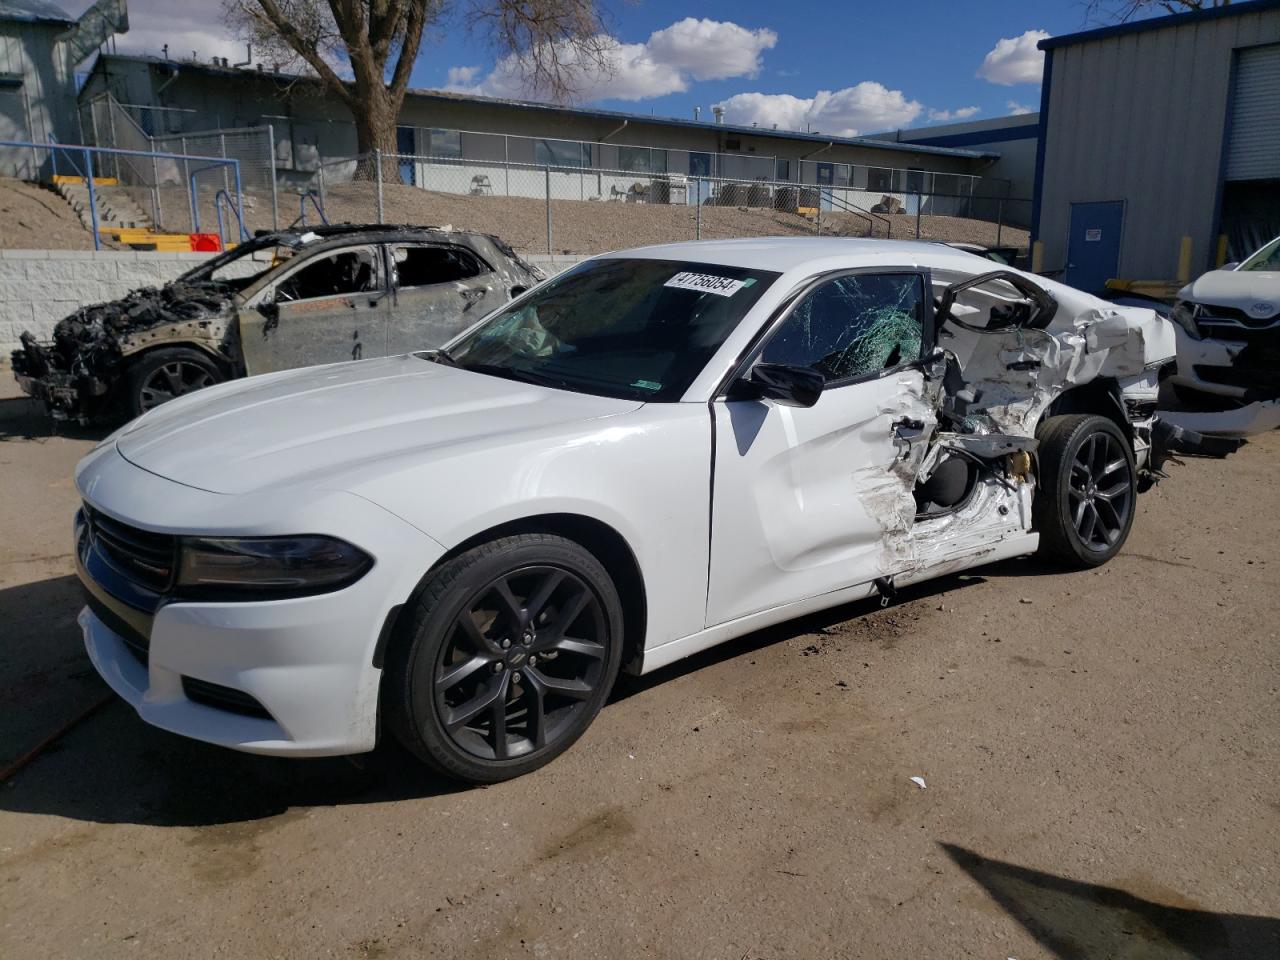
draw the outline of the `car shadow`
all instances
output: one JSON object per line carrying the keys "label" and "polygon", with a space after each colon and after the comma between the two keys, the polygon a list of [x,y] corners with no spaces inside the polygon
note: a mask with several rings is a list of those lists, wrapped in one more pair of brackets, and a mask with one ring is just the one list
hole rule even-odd
{"label": "car shadow", "polygon": [[55,420],[47,415],[38,401],[27,397],[0,399],[0,442],[23,440],[37,440],[59,437],[76,439],[99,440],[108,435],[115,427],[108,425],[82,426],[73,422]]}
{"label": "car shadow", "polygon": [[[185,739],[144,724],[122,700],[114,699],[58,738],[0,788],[0,810],[54,815],[79,821],[167,826],[195,826],[234,823],[276,816],[292,808],[372,803],[436,796],[474,788],[435,774],[386,735],[373,753],[352,757],[298,759],[253,756]],[[22,655],[0,658],[0,685],[11,708],[0,722],[0,738],[22,745],[5,752],[5,763],[29,750],[108,690],[88,664],[74,617],[79,608],[77,578],[64,577],[0,590],[0,617],[14,626],[10,650]],[[741,637],[645,676],[621,678],[609,703],[615,704],[680,675],[744,655],[769,645],[818,631],[880,608],[875,598],[816,613]],[[908,600],[983,582],[981,577],[962,574],[903,589],[899,599]],[[65,695],[71,684],[89,684],[76,698]],[[45,610],[46,618],[27,614]]]}
{"label": "car shadow", "polygon": [[[1178,896],[1186,905],[1172,906],[1149,900],[1123,889],[1079,881],[992,859],[947,842],[940,844],[946,854],[1045,949],[1060,960],[1079,960],[1097,957],[1184,960],[1191,957],[1207,960],[1280,956],[1280,918],[1212,912]],[[1155,894],[1166,900],[1177,896],[1162,890]]]}

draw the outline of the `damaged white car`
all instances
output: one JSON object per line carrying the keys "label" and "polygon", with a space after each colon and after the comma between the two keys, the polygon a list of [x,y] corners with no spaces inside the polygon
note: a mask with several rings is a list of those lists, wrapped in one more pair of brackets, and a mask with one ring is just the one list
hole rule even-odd
{"label": "damaged white car", "polygon": [[597,257],[531,290],[437,351],[277,373],[208,388],[155,409],[105,441],[78,466],[77,564],[91,600],[80,618],[93,664],[146,721],[186,736],[247,751],[288,756],[370,751],[381,728],[445,774],[476,782],[494,782],[538,768],[577,740],[601,708],[620,668],[643,673],[767,624],[999,559],[1036,553],[1073,566],[1101,565],[1122,547],[1134,519],[1137,496],[1157,473],[1166,437],[1154,415],[1158,383],[1175,356],[1172,325],[1149,310],[1113,307],[1084,293],[937,244],[836,239],[760,239],[653,247]]}
{"label": "damaged white car", "polygon": [[1236,409],[1207,413],[1178,412],[1169,418],[1198,431],[1243,437],[1280,427],[1280,237],[1275,238],[1240,263],[1207,272],[1180,290],[1171,317],[1177,325],[1177,371],[1170,381],[1179,398],[1197,407],[1214,398],[1241,405]]}

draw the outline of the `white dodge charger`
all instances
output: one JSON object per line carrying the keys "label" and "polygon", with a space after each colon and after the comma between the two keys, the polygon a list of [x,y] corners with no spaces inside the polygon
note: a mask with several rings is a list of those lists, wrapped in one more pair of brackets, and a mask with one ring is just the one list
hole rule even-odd
{"label": "white dodge charger", "polygon": [[620,669],[643,673],[768,624],[962,569],[1035,552],[1074,566],[1100,565],[1120,550],[1133,522],[1137,495],[1160,469],[1156,387],[1175,354],[1170,322],[937,244],[816,238],[686,243],[598,256],[527,292],[436,351],[290,371],[222,384],[156,408],[108,438],[78,465],[77,565],[89,598],[80,620],[94,666],[146,722],[189,737],[255,753],[304,756],[369,751],[383,728],[445,774],[490,783],[535,769],[572,745],[600,710]]}

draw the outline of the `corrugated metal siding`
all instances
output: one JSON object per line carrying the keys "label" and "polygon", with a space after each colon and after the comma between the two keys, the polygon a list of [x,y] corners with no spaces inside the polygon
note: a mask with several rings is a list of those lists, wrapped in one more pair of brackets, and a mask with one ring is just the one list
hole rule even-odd
{"label": "corrugated metal siding", "polygon": [[1237,61],[1226,175],[1227,180],[1247,180],[1280,178],[1280,44],[1240,51]]}
{"label": "corrugated metal siding", "polygon": [[1039,239],[1045,243],[1045,269],[1058,270],[1065,266],[1071,202],[1126,200],[1126,213],[1120,268],[1122,276],[1157,279],[1175,277],[1180,237],[1193,236],[1195,264],[1206,263],[1212,255],[1234,49],[1280,42],[1280,10],[1271,10],[1103,38],[1054,49],[1045,143]]}

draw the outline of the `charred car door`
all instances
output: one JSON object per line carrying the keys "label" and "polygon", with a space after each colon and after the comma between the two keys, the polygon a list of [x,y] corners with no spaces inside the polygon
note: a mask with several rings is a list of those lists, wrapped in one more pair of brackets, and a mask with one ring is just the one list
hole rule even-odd
{"label": "charred car door", "polygon": [[386,278],[378,245],[355,245],[323,251],[292,262],[239,312],[240,349],[249,375],[305,366],[386,355]]}
{"label": "charred car door", "polygon": [[388,259],[392,270],[393,300],[389,316],[386,352],[390,355],[437,347],[506,301],[507,297],[497,274],[475,253],[459,245],[435,243],[401,243],[387,245]]}
{"label": "charred car door", "polygon": [[[926,377],[922,360],[933,348],[929,276],[922,271],[850,271],[813,280],[789,305],[713,407],[715,438],[711,564],[707,612],[709,626],[893,573],[895,544],[910,534],[915,514],[913,483],[934,426],[934,382]],[[772,365],[819,372],[826,382],[814,405],[806,407],[750,397],[751,383]]]}

